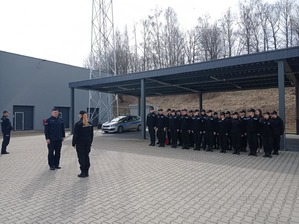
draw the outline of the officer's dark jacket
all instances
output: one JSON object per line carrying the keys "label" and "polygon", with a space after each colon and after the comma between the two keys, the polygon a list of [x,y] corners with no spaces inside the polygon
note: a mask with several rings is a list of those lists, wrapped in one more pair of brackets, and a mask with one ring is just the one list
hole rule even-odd
{"label": "officer's dark jacket", "polygon": [[192,117],[192,130],[195,131],[200,131],[201,122],[201,118],[198,114],[197,116]]}
{"label": "officer's dark jacket", "polygon": [[180,129],[183,131],[188,131],[192,129],[192,118],[190,116],[186,115],[182,115],[180,119]]}
{"label": "officer's dark jacket", "polygon": [[260,124],[259,119],[258,117],[254,116],[252,117],[247,117],[245,118],[246,126],[246,133],[257,133],[255,134],[259,133]]}
{"label": "officer's dark jacket", "polygon": [[224,120],[220,119],[218,120],[219,130],[219,134],[229,134],[230,130],[230,120],[227,118],[222,119]]}
{"label": "officer's dark jacket", "polygon": [[214,116],[215,122],[215,132],[218,133],[219,133],[219,123],[220,119],[219,118],[215,118]]}
{"label": "officer's dark jacket", "polygon": [[237,134],[243,135],[245,130],[244,129],[244,120],[240,118],[236,118],[235,120],[234,118],[230,120],[231,124],[231,128],[230,133],[234,134],[239,133]]}
{"label": "officer's dark jacket", "polygon": [[272,123],[271,119],[261,119],[260,122],[260,130],[261,136],[266,137],[273,137],[274,132],[273,125],[273,121]]}
{"label": "officer's dark jacket", "polygon": [[176,115],[172,115],[168,117],[169,121],[169,129],[172,130],[176,130],[180,128],[180,120],[179,116]]}
{"label": "officer's dark jacket", "polygon": [[205,131],[206,123],[206,116],[205,115],[201,115],[200,118],[200,124],[199,129],[201,132]]}
{"label": "officer's dark jacket", "polygon": [[158,114],[157,117],[157,128],[167,128],[168,126],[168,117],[163,114]]}
{"label": "officer's dark jacket", "polygon": [[274,118],[272,119],[274,135],[283,135],[284,131],[284,127],[283,120],[279,117],[275,118],[274,120]]}
{"label": "officer's dark jacket", "polygon": [[150,113],[147,115],[147,126],[150,127],[156,127],[157,125],[157,114],[154,112]]}
{"label": "officer's dark jacket", "polygon": [[9,118],[8,118],[4,116],[2,116],[1,121],[1,130],[3,134],[8,135],[9,135],[12,129],[13,129],[10,121]]}
{"label": "officer's dark jacket", "polygon": [[93,141],[93,135],[94,137],[93,128],[92,122],[91,124],[90,121],[88,126],[83,126],[83,122],[82,119],[76,123],[74,128],[74,132],[72,142],[72,146],[79,145],[91,145]]}
{"label": "officer's dark jacket", "polygon": [[208,132],[216,132],[216,125],[215,118],[211,116],[207,116],[206,119],[205,131]]}
{"label": "officer's dark jacket", "polygon": [[246,131],[246,125],[247,117],[245,116],[241,117],[240,116],[240,120],[242,121],[242,127],[244,134]]}
{"label": "officer's dark jacket", "polygon": [[59,117],[55,118],[53,116],[46,120],[46,121],[44,129],[45,138],[48,139],[50,139],[52,141],[58,141],[63,140],[61,139],[65,137],[65,132],[63,119]]}

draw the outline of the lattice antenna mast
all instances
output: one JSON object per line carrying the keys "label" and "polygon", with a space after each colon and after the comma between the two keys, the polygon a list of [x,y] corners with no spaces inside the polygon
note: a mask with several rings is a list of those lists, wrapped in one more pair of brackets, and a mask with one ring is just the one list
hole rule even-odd
{"label": "lattice antenna mast", "polygon": [[[115,44],[114,30],[113,11],[113,4],[112,0],[92,0],[92,16],[91,39],[90,68],[90,79],[96,79],[116,75],[116,67]],[[116,104],[116,116],[118,116],[118,96],[116,95],[104,93],[96,91],[89,91],[89,109],[90,119],[102,124],[104,122],[111,119],[114,115],[113,114],[113,105]]]}

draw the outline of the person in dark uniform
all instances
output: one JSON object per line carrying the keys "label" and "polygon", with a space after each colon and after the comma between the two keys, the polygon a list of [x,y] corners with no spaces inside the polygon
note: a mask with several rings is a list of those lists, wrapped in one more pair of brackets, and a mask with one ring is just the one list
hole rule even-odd
{"label": "person in dark uniform", "polygon": [[255,110],[253,109],[248,110],[248,116],[246,119],[246,133],[248,141],[248,143],[250,151],[248,155],[251,156],[251,155],[256,156],[257,156],[258,140],[257,141],[259,130],[259,120],[255,115]]}
{"label": "person in dark uniform", "polygon": [[207,151],[209,151],[213,152],[214,137],[216,133],[216,123],[214,117],[212,115],[212,110],[208,110],[207,113],[206,121],[205,132],[205,140],[208,148]]}
{"label": "person in dark uniform", "polygon": [[[167,134],[167,137],[168,141],[167,145],[172,145],[172,138],[171,133],[168,127],[166,134]],[[167,109],[167,115],[166,116],[169,120],[169,118],[172,114],[172,110],[171,109]]]}
{"label": "person in dark uniform", "polygon": [[[263,147],[263,144],[262,139],[263,139],[261,134],[259,131],[258,136],[258,148],[257,152],[260,153]],[[262,109],[257,109],[255,112],[255,116],[259,119],[260,123],[263,118],[263,114],[261,110]],[[261,129],[258,130],[261,131]]]}
{"label": "person in dark uniform", "polygon": [[79,121],[75,124],[73,137],[72,142],[72,146],[76,148],[78,160],[79,161],[81,173],[77,176],[81,178],[87,177],[89,176],[89,172],[90,164],[89,154],[91,150],[91,146],[93,141],[93,127],[92,123],[88,121],[88,117],[86,112],[84,111],[80,111],[79,113],[80,121]]}
{"label": "person in dark uniform", "polygon": [[205,132],[206,124],[206,111],[202,109],[200,112],[201,112],[200,119],[200,136],[199,138],[200,146],[204,149],[202,150],[206,150]]}
{"label": "person in dark uniform", "polygon": [[7,152],[7,146],[9,145],[10,141],[10,136],[11,132],[13,129],[10,121],[8,117],[9,116],[9,112],[7,111],[3,111],[3,115],[0,121],[1,121],[1,129],[3,137],[1,152],[1,154],[6,155],[4,154],[9,154],[9,152]]}
{"label": "person in dark uniform", "polygon": [[[243,127],[242,128],[244,131],[245,133],[246,127],[246,112],[245,110],[241,110],[239,113],[240,121],[241,119]],[[241,137],[240,147],[242,152],[246,152],[247,144],[247,137],[245,134],[242,136]]]}
{"label": "person in dark uniform", "polygon": [[[179,130],[177,134],[178,138],[178,146],[182,146],[182,137],[181,130]],[[180,122],[181,114],[181,110],[176,110],[176,114],[179,119],[179,128],[180,126]]]}
{"label": "person in dark uniform", "polygon": [[[190,146],[190,147],[194,147],[194,132],[193,134],[192,129],[189,134]],[[194,115],[194,114],[193,110],[189,110],[188,116],[191,118],[191,130],[192,128],[192,119]]]}
{"label": "person in dark uniform", "polygon": [[180,121],[180,128],[182,135],[182,149],[189,149],[190,143],[189,134],[192,128],[192,123],[191,118],[187,113],[187,109],[183,109],[182,111],[182,115]]}
{"label": "person in dark uniform", "polygon": [[219,122],[219,117],[217,112],[215,112],[214,111],[213,116],[215,120],[216,126],[216,132],[214,142],[214,149],[219,149],[220,146],[219,141],[219,127],[218,120]]}
{"label": "person in dark uniform", "polygon": [[194,112],[194,116],[192,118],[192,130],[194,138],[195,147],[194,150],[198,150],[199,152],[201,144],[200,139],[200,133],[201,117],[199,115],[199,110],[195,110]]}
{"label": "person in dark uniform", "polygon": [[157,122],[157,130],[159,145],[159,147],[165,147],[166,135],[167,130],[168,126],[168,119],[163,113],[163,109],[159,109],[158,111]]}
{"label": "person in dark uniform", "polygon": [[65,137],[65,132],[63,119],[59,117],[59,113],[58,109],[54,108],[52,110],[51,117],[47,119],[45,123],[44,132],[48,147],[48,165],[50,166],[50,170],[61,169],[60,165],[59,167],[60,158],[62,143],[64,141]]}
{"label": "person in dark uniform", "polygon": [[240,153],[241,143],[241,139],[244,135],[244,128],[243,121],[242,119],[238,117],[238,112],[235,112],[231,115],[233,116],[231,120],[230,119],[231,124],[231,128],[230,132],[232,140],[233,152],[233,154],[235,154],[239,155]]}
{"label": "person in dark uniform", "polygon": [[263,117],[260,121],[261,126],[260,127],[260,134],[261,134],[264,151],[264,153],[265,153],[263,157],[267,157],[272,158],[271,153],[272,153],[273,139],[273,132],[274,134],[273,124],[270,118],[270,114],[269,112],[265,112],[263,115]]}
{"label": "person in dark uniform", "polygon": [[220,119],[216,122],[218,122],[219,138],[220,152],[221,153],[226,153],[226,152],[228,148],[228,137],[230,129],[230,120],[226,117],[224,112],[221,112],[220,115]]}
{"label": "person in dark uniform", "polygon": [[278,116],[276,111],[274,111],[271,113],[271,117],[273,125],[273,144],[273,155],[279,155],[280,145],[280,143],[281,135],[285,134],[284,133],[284,124],[282,119]]}
{"label": "person in dark uniform", "polygon": [[170,134],[172,137],[172,144],[171,148],[177,148],[178,135],[180,123],[179,117],[176,115],[176,111],[174,110],[172,110],[172,112],[171,116],[168,117],[169,121],[169,126]]}
{"label": "person in dark uniform", "polygon": [[[230,133],[228,135],[227,141],[228,139],[228,144],[227,142],[228,146],[228,150],[232,150],[232,141]],[[232,119],[230,111],[226,111],[225,114],[225,118],[230,122],[231,122],[231,118]]]}
{"label": "person in dark uniform", "polygon": [[147,116],[147,123],[148,129],[150,136],[150,142],[149,146],[155,146],[155,142],[157,122],[157,116],[154,110],[154,107],[150,106],[149,110],[150,110],[149,114]]}

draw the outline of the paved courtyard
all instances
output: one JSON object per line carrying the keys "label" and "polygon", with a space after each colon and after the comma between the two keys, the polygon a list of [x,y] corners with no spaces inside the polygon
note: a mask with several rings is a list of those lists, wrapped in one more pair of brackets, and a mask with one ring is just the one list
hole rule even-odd
{"label": "paved courtyard", "polygon": [[[173,224],[186,223],[206,224],[247,223],[299,223],[299,152],[283,152],[271,159],[261,157],[248,157],[245,153],[239,156],[230,154],[220,154],[219,151],[208,152],[166,148],[149,147],[146,141],[112,137],[116,135],[103,135],[97,132],[91,155],[91,164],[90,177],[85,179],[78,178],[79,168],[75,151],[71,146],[70,137],[65,141],[62,149],[61,170],[50,171],[47,165],[47,150],[44,137],[40,135],[13,138],[8,150],[12,154],[0,156],[0,223],[82,223],[86,224],[91,223],[115,224],[128,223],[144,224],[149,223]],[[131,134],[125,132],[123,136]]]}

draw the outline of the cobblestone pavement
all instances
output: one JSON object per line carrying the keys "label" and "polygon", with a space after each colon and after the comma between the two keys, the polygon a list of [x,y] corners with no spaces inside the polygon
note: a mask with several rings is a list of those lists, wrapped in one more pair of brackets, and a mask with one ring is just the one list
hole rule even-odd
{"label": "cobblestone pavement", "polygon": [[62,149],[61,170],[50,171],[47,165],[47,151],[43,135],[12,138],[8,150],[12,153],[0,157],[0,223],[101,223],[108,224],[135,223],[139,224],[150,223],[173,224],[186,223],[206,224],[247,223],[299,223],[299,152],[283,152],[271,159],[261,157],[248,157],[245,153],[239,156],[229,153],[220,155],[219,151],[208,152],[166,148],[149,147],[147,142],[140,140],[111,138],[99,133],[96,136],[91,155],[91,169],[89,178],[81,179],[76,176],[79,172],[79,168],[75,151],[70,145],[70,138],[65,141]]}

